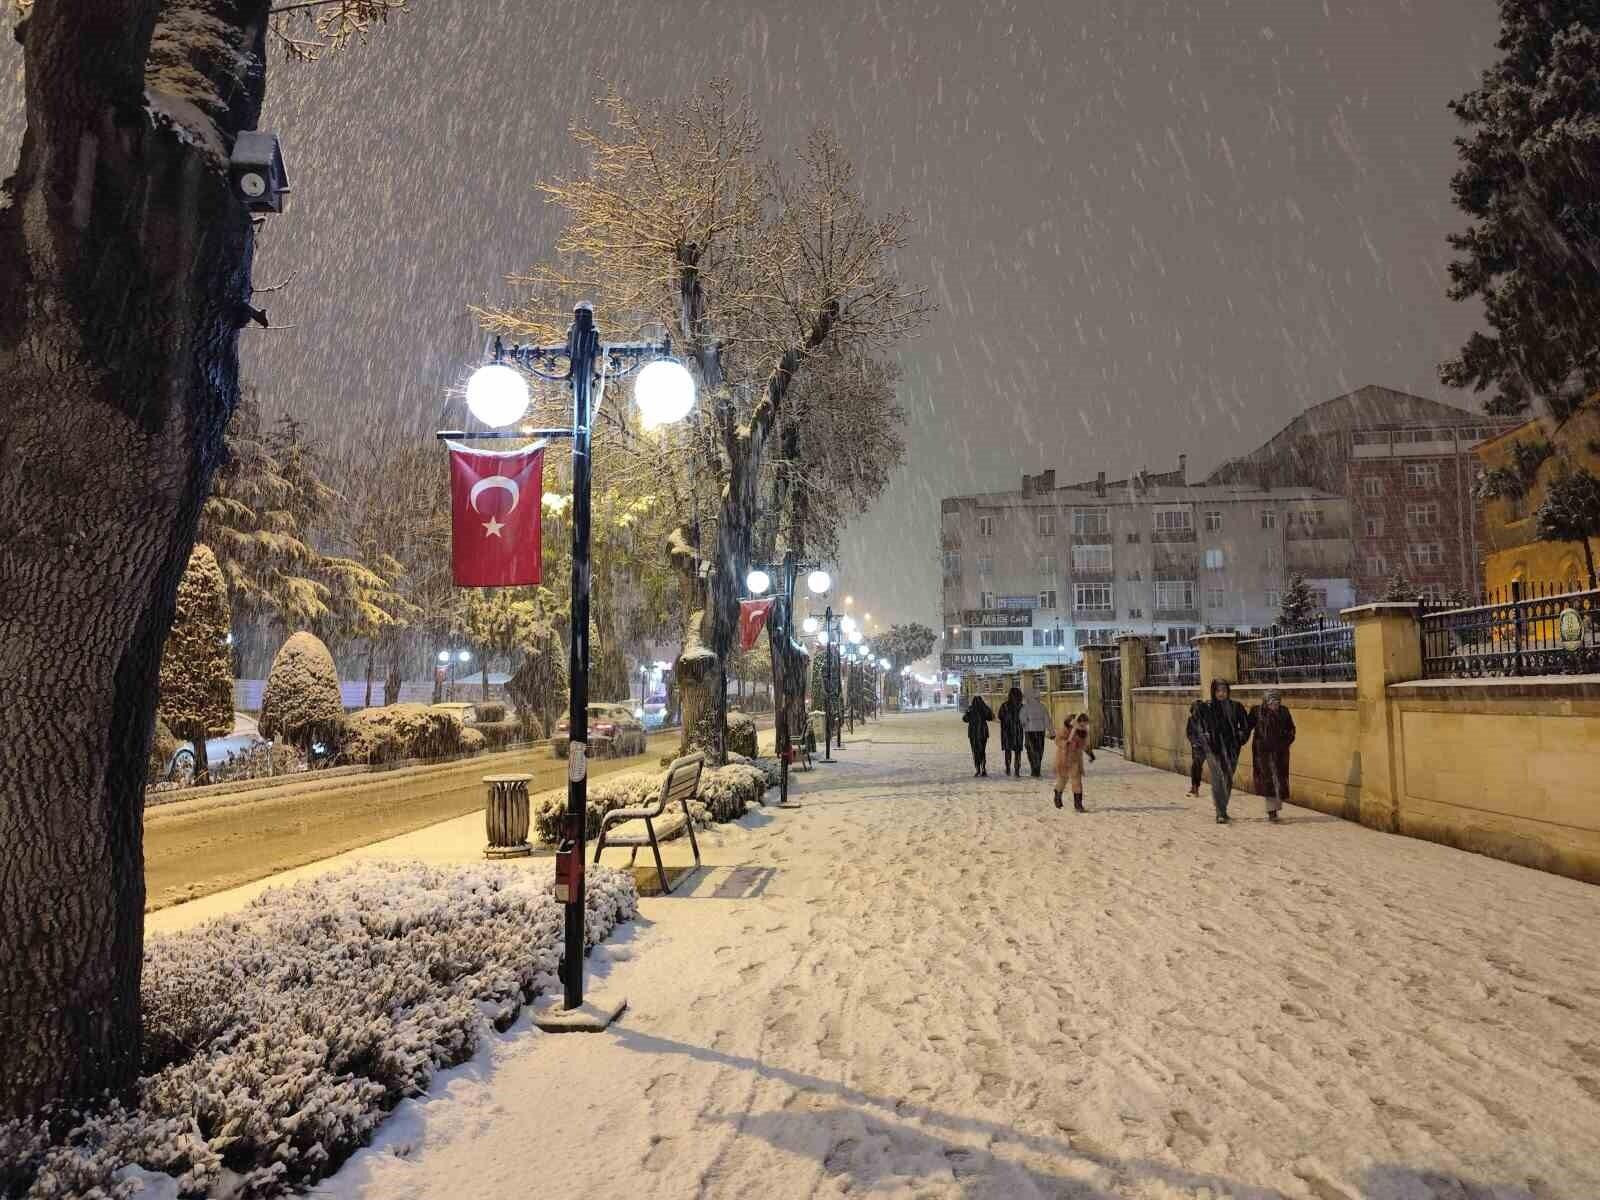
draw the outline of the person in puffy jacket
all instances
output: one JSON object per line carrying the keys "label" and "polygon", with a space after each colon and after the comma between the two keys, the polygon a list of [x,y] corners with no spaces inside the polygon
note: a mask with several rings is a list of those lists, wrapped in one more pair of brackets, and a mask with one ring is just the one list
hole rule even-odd
{"label": "person in puffy jacket", "polygon": [[967,723],[969,741],[975,769],[975,777],[986,776],[986,748],[989,735],[988,723],[994,719],[994,713],[981,695],[974,695],[963,716],[963,720]]}
{"label": "person in puffy jacket", "polygon": [[1000,727],[1002,749],[1005,761],[1005,771],[1008,776],[1014,774],[1020,778],[1024,742],[1023,727],[1023,702],[1021,688],[1013,686],[1009,691],[997,714]]}
{"label": "person in puffy jacket", "polygon": [[1045,741],[1050,732],[1051,720],[1049,712],[1036,693],[1030,692],[1025,699],[1022,712],[1024,743],[1032,777],[1039,778],[1041,774]]}
{"label": "person in puffy jacket", "polygon": [[1253,791],[1265,798],[1268,820],[1277,824],[1282,803],[1289,797],[1290,748],[1296,735],[1293,719],[1288,709],[1282,705],[1280,692],[1270,689],[1265,695],[1263,703],[1252,710],[1250,716],[1253,727]]}

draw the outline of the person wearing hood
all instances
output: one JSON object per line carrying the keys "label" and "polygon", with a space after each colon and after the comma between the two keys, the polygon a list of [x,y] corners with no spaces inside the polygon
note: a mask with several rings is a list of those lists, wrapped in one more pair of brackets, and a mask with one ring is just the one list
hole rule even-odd
{"label": "person wearing hood", "polygon": [[967,723],[969,740],[975,769],[975,777],[986,776],[986,748],[989,735],[988,723],[994,719],[994,713],[981,695],[974,695],[962,719]]}
{"label": "person wearing hood", "polygon": [[1211,681],[1210,699],[1202,704],[1200,725],[1206,752],[1206,759],[1211,775],[1211,785],[1217,824],[1229,824],[1228,806],[1235,772],[1242,749],[1249,741],[1252,730],[1251,718],[1244,706],[1231,698],[1231,688],[1228,681],[1218,678]]}
{"label": "person wearing hood", "polygon": [[1050,731],[1051,719],[1049,712],[1035,692],[1029,692],[1024,701],[1022,715],[1025,748],[1032,777],[1037,778],[1041,776],[1045,740]]}
{"label": "person wearing hood", "polygon": [[1186,725],[1186,735],[1191,751],[1190,788],[1187,794],[1192,797],[1198,796],[1206,754],[1202,721],[1204,702],[1197,700],[1191,704]]}
{"label": "person wearing hood", "polygon": [[1007,697],[1000,707],[998,716],[1006,774],[1020,777],[1024,742],[1022,717],[1023,701],[1021,688],[1014,686],[1009,689]]}
{"label": "person wearing hood", "polygon": [[1254,731],[1253,762],[1253,790],[1266,799],[1268,821],[1278,823],[1281,805],[1289,796],[1290,747],[1295,739],[1295,726],[1289,710],[1282,705],[1281,692],[1269,689],[1265,694],[1263,703],[1252,710],[1250,716]]}

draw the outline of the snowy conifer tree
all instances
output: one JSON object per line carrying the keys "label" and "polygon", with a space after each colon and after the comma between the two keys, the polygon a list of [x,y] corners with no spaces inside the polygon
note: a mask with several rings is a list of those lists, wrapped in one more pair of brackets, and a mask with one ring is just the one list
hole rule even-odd
{"label": "snowy conifer tree", "polygon": [[337,669],[325,644],[309,632],[302,631],[294,634],[282,645],[274,659],[263,694],[259,725],[262,736],[284,739],[307,752],[317,740],[330,738],[344,712]]}
{"label": "snowy conifer tree", "polygon": [[179,586],[175,619],[164,648],[161,662],[159,714],[178,738],[190,740],[194,747],[194,783],[209,781],[206,739],[230,734],[234,722],[233,681],[229,648],[230,618],[226,584],[213,552],[203,544],[194,547]]}
{"label": "snowy conifer tree", "polygon": [[1495,413],[1519,413],[1542,399],[1559,418],[1600,386],[1600,336],[1595,318],[1600,302],[1600,205],[1593,200],[1594,180],[1600,176],[1600,9],[1593,0],[1500,0],[1502,58],[1483,73],[1480,85],[1450,105],[1470,131],[1456,141],[1462,164],[1451,182],[1456,204],[1474,223],[1448,240],[1461,256],[1450,265],[1452,300],[1481,300],[1491,333],[1474,332],[1458,356],[1441,365],[1440,376],[1447,385],[1493,391],[1485,407]]}
{"label": "snowy conifer tree", "polygon": [[1418,596],[1417,590],[1401,572],[1395,571],[1388,578],[1381,600],[1387,603],[1407,603],[1414,602]]}
{"label": "snowy conifer tree", "polygon": [[1546,487],[1545,496],[1536,513],[1536,534],[1541,541],[1578,542],[1583,546],[1590,588],[1597,587],[1595,562],[1590,538],[1600,537],[1600,479],[1585,467],[1557,474]]}
{"label": "snowy conifer tree", "polygon": [[1291,576],[1287,590],[1283,593],[1279,624],[1287,630],[1302,629],[1312,624],[1320,614],[1310,587],[1301,574],[1296,573]]}

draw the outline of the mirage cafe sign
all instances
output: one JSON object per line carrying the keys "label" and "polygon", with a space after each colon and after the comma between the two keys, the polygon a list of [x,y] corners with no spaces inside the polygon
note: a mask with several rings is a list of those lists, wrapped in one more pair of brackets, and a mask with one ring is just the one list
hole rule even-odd
{"label": "mirage cafe sign", "polygon": [[1013,606],[1005,603],[1012,597],[1001,597],[997,599],[1003,606],[992,609],[962,610],[962,623],[964,627],[974,629],[997,628],[1027,628],[1033,625],[1032,601],[1026,608],[1020,605]]}

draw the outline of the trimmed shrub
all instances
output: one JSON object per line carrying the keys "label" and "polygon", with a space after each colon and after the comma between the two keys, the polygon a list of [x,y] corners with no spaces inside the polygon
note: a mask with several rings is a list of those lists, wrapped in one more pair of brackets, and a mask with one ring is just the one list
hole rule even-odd
{"label": "trimmed shrub", "polygon": [[755,718],[736,710],[730,710],[727,714],[727,724],[725,738],[725,748],[731,754],[737,754],[745,758],[754,758],[757,753],[757,732]]}
{"label": "trimmed shrub", "polygon": [[342,716],[339,728],[339,761],[349,763],[381,764],[410,759],[440,758],[460,753],[469,749],[467,732],[453,712],[414,703],[407,703],[359,710]]}
{"label": "trimmed shrub", "polygon": [[496,723],[506,720],[508,716],[507,704],[500,701],[482,701],[475,705],[477,720],[473,723],[478,726]]}
{"label": "trimmed shrub", "polygon": [[285,739],[305,751],[317,740],[331,740],[336,736],[344,713],[337,670],[326,646],[308,631],[294,633],[279,649],[270,670],[263,693],[259,727],[262,737]]}
{"label": "trimmed shrub", "polygon": [[[175,1175],[178,1194],[268,1197],[306,1188],[335,1169],[362,1144],[398,1100],[427,1088],[434,1071],[469,1059],[487,1028],[508,1028],[523,1003],[552,984],[562,945],[562,911],[544,877],[500,866],[439,868],[417,863],[373,862],[289,887],[270,889],[240,913],[146,944],[144,974],[145,1060],[135,1103],[91,1117],[57,1114],[52,1128],[39,1121],[0,1121],[0,1195],[54,1200],[127,1194],[125,1168]],[[632,874],[590,866],[586,898],[588,940],[596,943],[638,909]]]}
{"label": "trimmed shrub", "polygon": [[[603,816],[614,809],[640,805],[650,802],[658,791],[663,773],[624,772],[590,779],[587,787],[586,837],[592,840],[598,837]],[[532,800],[532,821],[542,843],[553,845],[559,841],[562,820],[566,807],[566,791],[561,789],[546,793]]]}
{"label": "trimmed shrub", "polygon": [[475,728],[462,729],[461,736],[461,745],[463,753],[470,755],[478,753],[484,749],[486,740],[482,732]]}
{"label": "trimmed shrub", "polygon": [[542,740],[547,736],[543,725],[538,715],[531,710],[527,711],[519,710],[516,717],[520,727],[522,739],[526,741],[537,741]]}
{"label": "trimmed shrub", "polygon": [[694,807],[704,811],[704,817],[696,813],[697,823],[703,825],[734,820],[743,815],[749,805],[760,801],[768,786],[763,770],[746,763],[733,763],[703,773],[699,791],[699,798]]}
{"label": "trimmed shrub", "polygon": [[525,740],[522,722],[513,719],[503,720],[488,722],[480,721],[470,727],[482,735],[488,748],[494,749]]}

